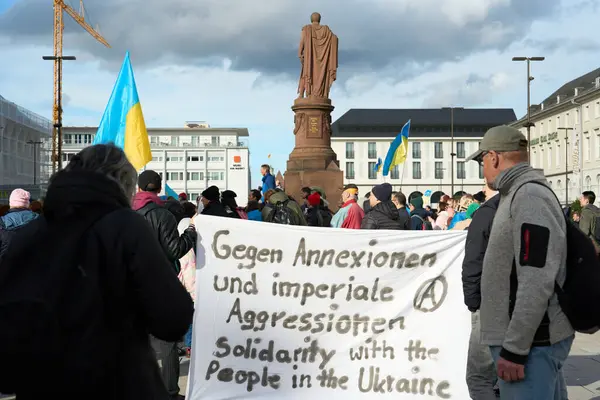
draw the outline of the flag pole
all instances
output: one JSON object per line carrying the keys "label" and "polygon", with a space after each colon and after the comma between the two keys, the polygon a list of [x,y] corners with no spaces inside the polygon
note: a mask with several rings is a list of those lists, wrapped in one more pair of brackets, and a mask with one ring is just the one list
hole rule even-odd
{"label": "flag pole", "polygon": [[404,175],[404,171],[406,162],[403,162],[402,165],[402,171],[400,185],[400,191],[402,191],[403,181]]}

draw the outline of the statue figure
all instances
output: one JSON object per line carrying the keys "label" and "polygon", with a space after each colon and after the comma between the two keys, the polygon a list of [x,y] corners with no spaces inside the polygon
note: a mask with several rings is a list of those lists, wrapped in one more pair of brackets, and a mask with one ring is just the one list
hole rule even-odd
{"label": "statue figure", "polygon": [[301,38],[299,48],[299,56],[301,63],[301,71],[298,89],[299,98],[307,97],[328,98],[331,87],[336,78],[336,73],[338,65],[338,37],[325,25],[320,25],[321,16],[318,12],[311,15],[311,24],[307,25],[302,28]]}

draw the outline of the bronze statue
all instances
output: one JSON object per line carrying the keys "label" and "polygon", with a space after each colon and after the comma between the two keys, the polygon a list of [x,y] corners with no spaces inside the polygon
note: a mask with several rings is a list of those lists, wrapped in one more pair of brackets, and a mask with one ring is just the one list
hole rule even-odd
{"label": "bronze statue", "polygon": [[311,24],[307,25],[302,28],[301,38],[299,48],[299,56],[301,63],[301,71],[298,89],[299,98],[307,97],[328,98],[331,87],[336,78],[336,73],[338,65],[338,37],[325,25],[320,25],[321,16],[318,12],[311,15]]}

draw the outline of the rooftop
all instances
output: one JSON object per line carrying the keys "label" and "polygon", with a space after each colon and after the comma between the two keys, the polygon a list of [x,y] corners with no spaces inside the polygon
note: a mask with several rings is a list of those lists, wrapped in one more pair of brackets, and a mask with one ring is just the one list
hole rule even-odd
{"label": "rooftop", "polygon": [[[223,135],[234,134],[240,137],[249,137],[249,132],[247,128],[217,128],[209,127],[211,128],[184,127],[162,128],[147,128],[147,129],[149,136],[160,136],[162,135],[167,136],[171,135],[190,136],[200,136]],[[94,133],[97,131],[97,127],[83,126],[66,126],[62,129],[64,133],[84,132],[89,133]]]}
{"label": "rooftop", "polygon": [[404,124],[411,119],[411,136],[424,137],[439,137],[450,136],[452,120],[454,127],[454,134],[459,137],[478,136],[483,136],[486,130],[494,126],[512,123],[517,119],[513,109],[459,108],[442,108],[440,109],[352,109],[348,111],[332,124],[332,137],[395,137],[401,130]]}

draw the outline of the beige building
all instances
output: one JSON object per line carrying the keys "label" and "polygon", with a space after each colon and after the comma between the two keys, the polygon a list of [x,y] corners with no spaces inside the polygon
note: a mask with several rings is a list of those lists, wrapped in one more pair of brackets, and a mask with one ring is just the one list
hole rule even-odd
{"label": "beige building", "polygon": [[[569,82],[554,92],[540,104],[531,106],[531,122],[536,125],[531,128],[531,162],[534,167],[544,169],[547,178],[556,194],[563,203],[572,203],[583,191],[592,190],[600,197],[600,68],[599,68]],[[524,126],[527,121],[526,116],[512,124],[527,135],[527,130]]]}

